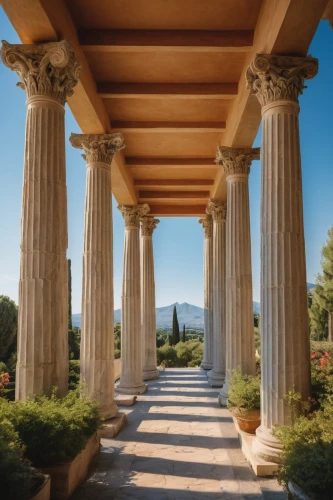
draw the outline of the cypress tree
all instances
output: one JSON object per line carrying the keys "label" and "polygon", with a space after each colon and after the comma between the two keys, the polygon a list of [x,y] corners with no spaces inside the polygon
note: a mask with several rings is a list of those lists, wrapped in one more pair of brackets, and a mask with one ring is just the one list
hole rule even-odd
{"label": "cypress tree", "polygon": [[17,332],[18,318],[18,308],[15,303],[9,297],[4,295],[0,295],[0,361],[5,361],[9,349],[15,340]]}
{"label": "cypress tree", "polygon": [[174,305],[173,314],[172,336],[172,345],[176,345],[180,340],[179,322],[178,321],[176,305]]}
{"label": "cypress tree", "polygon": [[186,342],[186,336],[185,329],[185,325],[184,323],[183,327],[182,342]]}
{"label": "cypress tree", "polygon": [[72,283],[71,264],[71,259],[67,259],[68,265],[68,330],[72,330]]}
{"label": "cypress tree", "polygon": [[317,298],[320,306],[327,311],[328,329],[328,341],[333,341],[333,226],[328,232],[328,236],[325,244],[322,250],[322,260],[321,262],[323,274],[317,276],[316,288]]}

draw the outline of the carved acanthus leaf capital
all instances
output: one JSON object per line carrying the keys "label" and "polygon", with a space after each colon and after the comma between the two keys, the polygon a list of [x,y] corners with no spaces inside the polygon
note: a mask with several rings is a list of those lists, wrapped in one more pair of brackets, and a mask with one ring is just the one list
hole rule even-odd
{"label": "carved acanthus leaf capital", "polygon": [[298,97],[303,91],[305,87],[304,80],[313,78],[317,74],[318,68],[318,60],[309,56],[307,57],[299,57],[283,56],[263,54],[256,54],[254,60],[250,65],[246,73],[247,87],[252,93],[256,95],[261,105],[264,106],[273,102],[281,100],[290,100],[298,103]]}
{"label": "carved acanthus leaf capital", "polygon": [[140,222],[141,218],[145,216],[150,210],[149,204],[143,204],[141,205],[128,206],[120,205],[116,208],[121,212],[125,222],[125,229],[140,229]]}
{"label": "carved acanthus leaf capital", "polygon": [[202,226],[204,230],[204,234],[205,238],[211,238],[212,236],[212,234],[213,220],[211,215],[207,214],[205,218],[202,218],[197,221],[202,225]]}
{"label": "carved acanthus leaf capital", "polygon": [[141,230],[142,236],[152,236],[153,232],[158,224],[160,223],[160,220],[153,217],[142,217],[141,220]]}
{"label": "carved acanthus leaf capital", "polygon": [[260,148],[233,148],[222,146],[218,146],[216,158],[215,162],[223,167],[224,171],[227,176],[235,174],[244,174],[248,175],[250,172],[250,166],[253,160],[257,160],[260,159]]}
{"label": "carved acanthus leaf capital", "polygon": [[78,83],[81,66],[76,57],[71,43],[65,40],[59,42],[40,44],[10,44],[6,41],[2,41],[1,57],[4,64],[18,74],[21,80],[17,85],[26,91],[28,97],[39,95],[51,97],[64,104],[67,98],[73,94],[73,89]]}
{"label": "carved acanthus leaf capital", "polygon": [[207,206],[206,211],[207,214],[212,216],[213,221],[216,222],[226,221],[227,209],[227,202],[222,200],[210,199]]}
{"label": "carved acanthus leaf capital", "polygon": [[85,154],[83,156],[88,163],[97,162],[101,162],[110,165],[116,152],[117,151],[125,147],[124,143],[124,139],[121,133],[107,134],[99,134],[95,135],[91,134],[76,134],[72,133],[70,137],[70,142],[73,147],[84,150]]}

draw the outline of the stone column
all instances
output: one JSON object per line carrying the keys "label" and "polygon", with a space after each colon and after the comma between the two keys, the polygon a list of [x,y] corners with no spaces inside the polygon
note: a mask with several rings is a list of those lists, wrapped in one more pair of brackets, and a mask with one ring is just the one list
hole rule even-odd
{"label": "stone column", "polygon": [[221,405],[226,405],[227,401],[231,371],[240,367],[244,374],[255,375],[255,354],[253,308],[252,276],[251,253],[248,177],[250,172],[250,165],[253,159],[259,159],[260,149],[220,147],[218,149],[216,162],[224,168],[227,184],[227,190],[228,210],[226,226],[226,288],[228,292],[226,296],[226,379],[220,393],[219,400]]}
{"label": "stone column", "polygon": [[23,191],[21,226],[21,260],[19,293],[18,356],[16,376],[16,400],[22,400],[53,386],[57,386],[59,396],[67,393],[68,381],[68,275],[66,255],[67,247],[67,208],[64,121],[64,105],[68,96],[73,95],[73,88],[77,84],[80,67],[70,43],[63,41],[37,45],[13,45],[3,42],[1,56],[5,65],[18,73],[21,81],[19,85],[27,94],[26,141],[25,145]]}
{"label": "stone column", "polygon": [[208,381],[212,387],[222,387],[225,378],[226,360],[225,312],[226,298],[226,224],[227,202],[219,200],[211,199],[208,204],[207,209],[207,213],[212,216],[213,220],[213,369],[208,374]]}
{"label": "stone column", "polygon": [[206,217],[198,221],[202,226],[204,230],[204,349],[203,360],[200,367],[206,370],[211,370],[213,367],[213,240],[212,236],[213,228],[213,221],[211,215],[207,215]]}
{"label": "stone column", "polygon": [[114,398],[114,320],[113,313],[114,309],[113,290],[113,258],[111,165],[115,152],[124,146],[122,134],[100,135],[87,135],[71,134],[70,141],[73,146],[84,150],[87,164],[86,169],[86,188],[84,232],[83,275],[81,321],[80,371],[85,390],[88,397],[98,402],[101,416],[106,419],[116,416],[118,411]]}
{"label": "stone column", "polygon": [[279,461],[280,447],[270,431],[275,424],[290,424],[289,410],[283,399],[283,395],[293,388],[305,399],[309,397],[310,379],[310,367],[305,255],[298,114],[299,110],[298,97],[304,87],[304,80],[314,77],[317,72],[318,61],[310,57],[294,57],[257,54],[247,73],[248,88],[256,95],[262,107],[262,189],[261,212],[261,315],[260,323],[261,333],[262,383],[261,414],[261,425],[257,431],[253,447],[254,452],[265,459]]}
{"label": "stone column", "polygon": [[125,222],[125,241],[124,250],[123,273],[122,305],[121,312],[121,376],[116,388],[117,392],[129,394],[142,394],[147,390],[147,386],[143,383],[142,368],[142,349],[141,326],[140,295],[140,239],[139,235],[140,219],[150,211],[149,206],[146,204],[134,206],[117,206],[122,214]]}
{"label": "stone column", "polygon": [[156,379],[159,375],[156,364],[156,317],[155,294],[154,265],[152,234],[157,225],[160,221],[151,217],[142,217],[141,222],[141,314],[142,353],[143,357],[143,380],[149,380]]}

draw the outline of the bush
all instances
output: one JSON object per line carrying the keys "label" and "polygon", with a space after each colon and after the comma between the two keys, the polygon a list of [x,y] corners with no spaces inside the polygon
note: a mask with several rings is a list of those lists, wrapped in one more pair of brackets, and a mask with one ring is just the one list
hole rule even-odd
{"label": "bush", "polygon": [[333,358],[333,342],[323,341],[311,341],[311,352],[323,352],[321,353],[327,352],[331,358],[332,356]]}
{"label": "bush", "polygon": [[331,398],[324,406],[322,410],[315,412],[309,419],[304,416],[297,417],[292,426],[283,426],[274,428],[274,434],[283,445],[283,463],[279,470],[279,481],[286,485],[291,481],[301,489],[304,493],[317,500],[331,500],[333,488],[333,401]]}
{"label": "bush", "polygon": [[24,500],[28,498],[32,484],[32,475],[28,462],[23,460],[22,455],[23,450],[20,443],[18,434],[15,430],[13,425],[7,420],[5,419],[1,421],[0,430],[0,473],[1,497],[5,499],[16,500]]}
{"label": "bush", "polygon": [[169,345],[170,344],[166,344],[160,348],[157,349],[157,362],[159,365],[163,365],[167,367],[174,367],[176,363],[177,358],[177,354],[175,349],[174,347]]}
{"label": "bush", "polygon": [[88,439],[97,429],[99,425],[98,405],[84,397],[80,395],[78,391],[72,391],[65,397],[59,400],[53,392],[52,397],[40,396],[21,402],[9,402],[4,400],[0,400],[0,426],[4,420],[8,420],[12,423],[20,438],[26,448],[25,455],[36,467],[58,464],[73,459],[84,447]]}
{"label": "bush", "polygon": [[258,375],[253,376],[251,375],[243,375],[239,369],[232,371],[228,396],[228,406],[231,410],[234,408],[241,413],[253,410],[260,410],[260,385],[261,381]]}
{"label": "bush", "polygon": [[333,395],[333,357],[330,356],[328,352],[322,351],[317,351],[311,354],[311,377],[312,395],[316,401],[318,401],[320,405],[324,403],[330,395]]}
{"label": "bush", "polygon": [[70,360],[69,363],[69,369],[68,386],[69,390],[75,390],[79,387],[80,383],[80,361],[78,360]]}

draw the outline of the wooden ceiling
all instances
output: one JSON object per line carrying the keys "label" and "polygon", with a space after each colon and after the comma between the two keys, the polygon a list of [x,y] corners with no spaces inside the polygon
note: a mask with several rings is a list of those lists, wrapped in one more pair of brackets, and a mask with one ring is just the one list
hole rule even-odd
{"label": "wooden ceiling", "polygon": [[209,197],[226,198],[226,183],[221,168],[214,164],[217,145],[248,147],[252,146],[260,121],[260,105],[245,87],[245,70],[256,52],[306,55],[317,26],[329,4],[328,0],[56,0],[2,0],[3,7],[23,43],[36,43],[66,38],[73,42],[76,53],[82,64],[81,82],[68,102],[83,133],[107,133],[119,131],[124,135],[126,148],[116,155],[112,168],[113,193],[120,204],[149,203],[152,215],[203,216]]}

